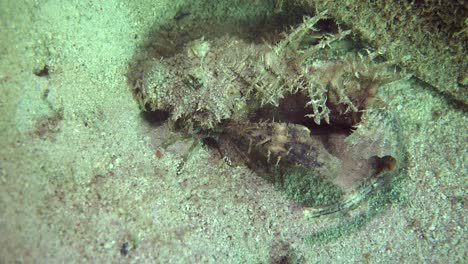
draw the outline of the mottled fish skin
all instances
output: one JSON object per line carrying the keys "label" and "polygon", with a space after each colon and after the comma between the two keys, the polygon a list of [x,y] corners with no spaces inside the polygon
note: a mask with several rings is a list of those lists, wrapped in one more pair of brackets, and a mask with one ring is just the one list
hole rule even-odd
{"label": "mottled fish skin", "polygon": [[226,128],[227,133],[231,139],[235,142],[240,151],[243,151],[251,164],[260,162],[269,166],[281,166],[286,167],[297,166],[301,166],[313,172],[317,176],[325,179],[329,179],[333,178],[335,172],[329,167],[336,167],[337,159],[328,152],[320,141],[310,136],[310,132],[305,126],[294,124],[271,122],[261,122],[257,123],[247,122],[232,122]]}

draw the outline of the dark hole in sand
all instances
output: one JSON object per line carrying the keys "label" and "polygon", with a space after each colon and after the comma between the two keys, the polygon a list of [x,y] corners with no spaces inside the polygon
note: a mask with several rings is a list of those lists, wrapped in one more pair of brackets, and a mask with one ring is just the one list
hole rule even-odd
{"label": "dark hole in sand", "polygon": [[144,111],[140,114],[143,120],[152,126],[158,126],[162,124],[169,118],[170,114],[168,111],[158,110],[154,110],[156,111]]}

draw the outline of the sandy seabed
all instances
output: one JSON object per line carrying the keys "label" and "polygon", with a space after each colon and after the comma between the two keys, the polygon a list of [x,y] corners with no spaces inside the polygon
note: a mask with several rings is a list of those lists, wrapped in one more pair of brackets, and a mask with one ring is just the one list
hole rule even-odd
{"label": "sandy seabed", "polygon": [[[306,220],[300,207],[273,186],[243,166],[230,166],[192,139],[174,132],[165,124],[151,124],[143,119],[129,89],[126,76],[129,62],[139,46],[154,27],[179,15],[184,1],[14,1],[2,0],[0,7],[0,263],[72,263],[79,262],[112,263],[117,262],[162,263],[282,263],[286,260],[299,263],[463,263],[466,255],[466,211],[467,115],[465,109],[413,79],[396,83],[383,89],[381,96],[393,109],[397,109],[408,154],[400,202],[389,204],[358,228],[346,228],[357,224],[351,213]],[[247,8],[243,1],[234,1],[231,8],[213,8],[221,14],[243,15],[234,11]],[[249,10],[262,9],[260,1],[253,1]],[[168,146],[167,138],[174,139]]]}

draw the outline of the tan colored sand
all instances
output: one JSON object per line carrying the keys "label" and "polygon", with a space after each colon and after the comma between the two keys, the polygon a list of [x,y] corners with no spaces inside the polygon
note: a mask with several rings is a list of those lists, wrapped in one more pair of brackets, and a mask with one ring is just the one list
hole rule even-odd
{"label": "tan colored sand", "polygon": [[[466,112],[451,105],[441,96],[414,84],[403,83],[387,88],[382,95],[393,108],[399,111],[409,152],[409,162],[403,194],[408,198],[406,203],[386,207],[363,227],[329,242],[305,243],[306,236],[353,220],[353,213],[308,220],[303,217],[302,211],[279,190],[244,167],[232,167],[193,141],[170,131],[165,127],[148,127],[141,118],[126,82],[126,65],[138,46],[154,25],[173,17],[184,4],[178,1],[11,1],[0,1],[0,263],[71,263],[90,262],[105,263],[126,262],[149,263],[159,262],[190,263],[257,263],[281,260],[281,256],[292,255],[307,262],[376,263],[409,262],[462,262],[465,254],[464,227],[466,212]],[[240,15],[233,6],[261,8],[259,2],[231,1],[231,7],[218,7],[220,14]],[[38,77],[32,73],[45,66],[49,67],[49,77]],[[160,150],[161,158],[154,154]],[[121,251],[129,251],[125,257]]]}

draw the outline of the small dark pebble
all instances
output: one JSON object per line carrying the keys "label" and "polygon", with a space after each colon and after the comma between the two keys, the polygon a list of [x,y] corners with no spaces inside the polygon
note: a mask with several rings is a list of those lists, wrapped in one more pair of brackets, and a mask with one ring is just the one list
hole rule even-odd
{"label": "small dark pebble", "polygon": [[128,253],[129,249],[129,245],[128,241],[127,241],[123,243],[121,247],[120,252],[122,256],[126,256]]}

